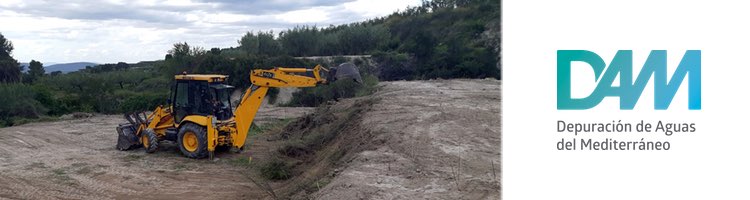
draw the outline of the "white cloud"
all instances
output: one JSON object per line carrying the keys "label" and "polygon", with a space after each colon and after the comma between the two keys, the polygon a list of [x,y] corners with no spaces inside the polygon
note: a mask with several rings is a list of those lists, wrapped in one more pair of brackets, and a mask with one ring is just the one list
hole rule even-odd
{"label": "white cloud", "polygon": [[3,1],[3,4],[8,5],[15,6],[19,6],[21,7],[26,6],[25,1],[23,0],[7,0]]}
{"label": "white cloud", "polygon": [[175,42],[183,42],[208,49],[214,47],[225,48],[238,45],[236,41],[247,31],[264,31],[273,30],[275,33],[299,25],[310,25],[325,26],[332,24],[352,23],[370,18],[387,15],[397,10],[421,4],[420,0],[409,0],[405,1],[391,0],[380,1],[374,0],[310,0],[287,3],[288,0],[253,1],[227,0],[198,1],[180,0],[144,0],[132,1],[110,0],[105,2],[77,0],[54,2],[35,0],[5,1],[0,6],[0,32],[15,44],[14,57],[21,62],[28,62],[32,59],[50,63],[86,61],[102,63],[109,63],[122,61],[131,62],[162,59]]}
{"label": "white cloud", "polygon": [[349,10],[359,14],[363,17],[368,18],[383,16],[390,14],[397,10],[404,10],[410,6],[416,6],[421,5],[421,0],[383,0],[379,1],[361,0],[345,3],[344,2],[343,6],[345,10]]}
{"label": "white cloud", "polygon": [[289,23],[317,23],[324,22],[330,19],[326,9],[322,7],[312,8],[308,9],[291,11],[275,16],[279,19]]}

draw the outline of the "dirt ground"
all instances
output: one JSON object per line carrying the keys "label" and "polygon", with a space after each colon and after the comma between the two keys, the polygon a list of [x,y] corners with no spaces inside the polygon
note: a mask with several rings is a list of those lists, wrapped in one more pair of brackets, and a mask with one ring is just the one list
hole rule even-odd
{"label": "dirt ground", "polygon": [[[239,154],[226,152],[217,154],[217,160],[196,160],[183,157],[175,144],[163,141],[158,152],[148,155],[141,149],[124,152],[114,149],[116,138],[115,127],[124,121],[121,116],[98,115],[91,118],[28,124],[0,129],[0,198],[41,199],[177,199],[270,199],[269,191],[275,191],[281,198],[304,199],[310,198],[325,199],[499,199],[501,186],[500,151],[500,80],[435,80],[431,81],[414,81],[382,82],[377,92],[371,96],[344,100],[318,109],[270,107],[261,109],[256,119],[259,124],[273,124],[286,119],[303,116],[278,132],[292,131],[313,135],[321,133],[304,133],[325,130],[337,131],[332,139],[316,152],[302,152],[313,155],[290,159],[303,160],[295,164],[296,176],[288,180],[266,182],[269,189],[262,189],[265,180],[259,180],[258,170],[244,164],[252,157],[252,163],[273,158],[281,145],[290,141],[274,140],[278,135],[258,135],[251,137],[245,152]],[[338,113],[336,117],[327,117],[320,117],[318,113]]]}
{"label": "dirt ground", "polygon": [[[251,154],[253,150],[247,150],[243,155],[226,152],[217,154],[218,159],[214,161],[190,159],[182,156],[177,146],[171,142],[162,142],[159,151],[153,154],[146,154],[142,148],[123,152],[115,149],[116,137],[115,127],[120,123],[125,123],[121,115],[97,115],[91,118],[28,124],[0,129],[0,198],[27,199],[132,199],[195,199],[204,197],[210,199],[247,199],[267,195],[244,176],[246,168],[236,167],[232,162],[235,158]],[[257,115],[257,123],[262,124],[281,119],[298,117],[313,110],[310,108],[273,108],[262,108]]]}
{"label": "dirt ground", "polygon": [[341,167],[332,182],[319,191],[314,196],[320,199],[500,199],[501,161],[500,153],[501,135],[500,116],[501,82],[496,80],[434,80],[436,81],[388,82],[373,96],[381,100],[364,115],[360,125],[374,133],[373,141],[378,141],[373,150],[363,151],[345,166]]}

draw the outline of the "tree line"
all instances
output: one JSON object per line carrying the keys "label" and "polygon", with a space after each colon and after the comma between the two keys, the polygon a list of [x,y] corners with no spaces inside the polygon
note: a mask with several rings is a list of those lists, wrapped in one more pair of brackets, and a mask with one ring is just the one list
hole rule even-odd
{"label": "tree line", "polygon": [[[216,68],[218,64],[246,66],[269,67],[268,63],[293,65],[300,63],[288,57],[295,57],[349,55],[370,54],[379,65],[376,74],[380,80],[402,80],[448,78],[493,78],[500,79],[499,48],[500,5],[498,1],[490,0],[435,0],[423,2],[421,6],[413,7],[382,17],[355,23],[327,27],[299,26],[277,33],[270,31],[248,32],[238,40],[238,47],[225,49],[213,48],[209,52],[199,47],[191,47],[186,43],[179,43],[165,56],[166,60],[174,58],[172,65],[189,69],[204,68]],[[233,70],[238,74],[243,74],[243,70]],[[259,60],[272,60],[265,62]]]}
{"label": "tree line", "polygon": [[[238,39],[236,47],[206,49],[183,42],[174,44],[162,60],[129,64],[123,62],[90,66],[77,72],[45,74],[43,64],[33,59],[29,64],[29,70],[24,70],[12,56],[13,43],[0,34],[0,94],[0,127],[21,123],[27,119],[35,119],[75,112],[117,113],[148,110],[165,102],[174,73],[214,73],[230,75],[230,84],[242,88],[249,86],[248,75],[252,69],[267,69],[278,66],[291,67],[311,67],[319,63],[329,67],[345,62],[354,62],[363,72],[366,84],[352,88],[347,84],[335,84],[314,88],[306,88],[295,94],[289,106],[315,106],[328,100],[364,95],[372,91],[378,80],[403,80],[449,78],[500,78],[499,45],[500,5],[496,0],[434,0],[423,2],[421,6],[413,7],[386,16],[355,23],[327,27],[299,26],[277,33],[270,31],[248,32]],[[373,55],[369,58],[303,59],[298,57],[342,55]],[[271,90],[271,96],[279,91]]]}

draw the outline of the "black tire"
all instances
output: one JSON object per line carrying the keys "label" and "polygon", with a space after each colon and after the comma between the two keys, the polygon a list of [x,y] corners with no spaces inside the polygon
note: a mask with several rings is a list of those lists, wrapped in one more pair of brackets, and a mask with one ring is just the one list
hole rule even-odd
{"label": "black tire", "polygon": [[[155,132],[151,129],[145,129],[142,134],[141,142],[142,141],[148,141],[146,143],[142,142],[144,148],[147,153],[153,153],[158,150],[159,142],[158,137]],[[143,137],[146,137],[145,140],[144,139]]]}
{"label": "black tire", "polygon": [[[186,123],[179,128],[177,143],[180,148],[181,152],[186,156],[190,158],[203,158],[207,157],[208,153],[207,146],[207,130],[205,127],[192,123]],[[187,140],[185,139],[187,134]]]}

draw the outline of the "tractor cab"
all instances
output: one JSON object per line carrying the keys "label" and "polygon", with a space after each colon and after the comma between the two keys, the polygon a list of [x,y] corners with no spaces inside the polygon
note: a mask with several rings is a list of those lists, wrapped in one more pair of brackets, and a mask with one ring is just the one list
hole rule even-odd
{"label": "tractor cab", "polygon": [[172,92],[172,114],[177,125],[187,116],[194,115],[206,116],[209,115],[215,116],[217,120],[225,120],[229,119],[233,116],[230,95],[234,88],[233,86],[225,84],[227,76],[223,75],[202,75],[184,74],[175,76],[175,83]]}
{"label": "tractor cab", "polygon": [[219,120],[225,120],[229,119],[233,116],[232,107],[230,99],[231,94],[235,87],[225,84],[217,83],[215,84],[209,84],[209,92],[211,95],[210,99],[212,110],[212,114]]}

